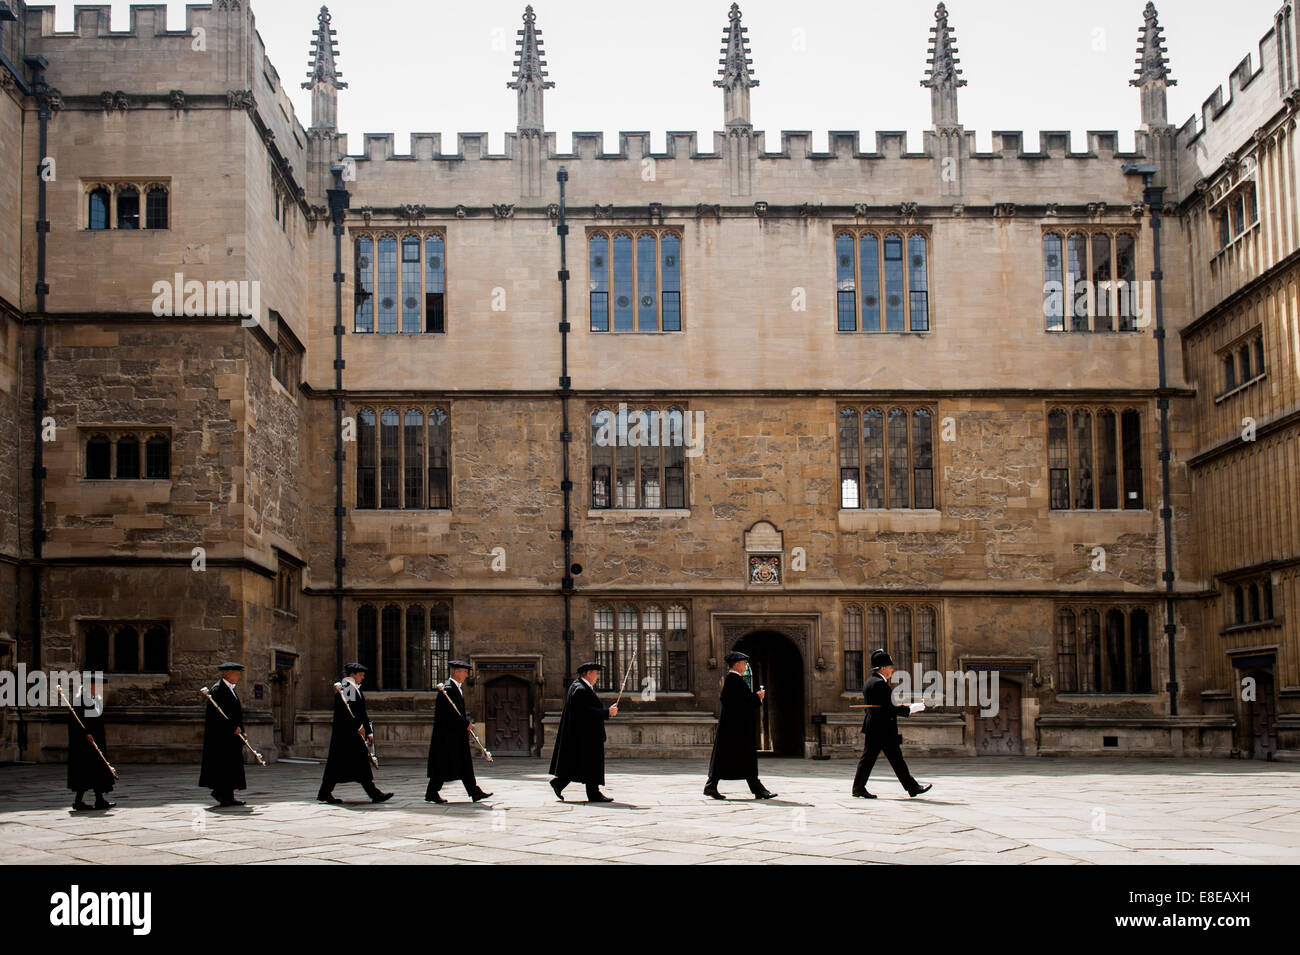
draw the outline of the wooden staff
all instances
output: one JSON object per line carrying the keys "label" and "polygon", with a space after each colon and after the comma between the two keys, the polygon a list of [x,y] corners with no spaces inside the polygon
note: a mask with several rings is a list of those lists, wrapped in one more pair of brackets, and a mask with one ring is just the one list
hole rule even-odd
{"label": "wooden staff", "polygon": [[[252,747],[244,733],[236,728],[236,733],[248,749],[252,753],[259,764],[265,767],[267,765],[264,760],[261,754]],[[223,718],[229,720],[229,718],[212,697],[208,688],[205,686],[199,689],[200,694],[204,696],[212,705]]]}
{"label": "wooden staff", "polygon": [[638,647],[634,645],[634,651],[625,673],[620,690],[613,705],[617,706],[625,690],[627,681],[630,675],[631,670],[635,664]]}
{"label": "wooden staff", "polygon": [[[469,733],[484,754],[485,759],[489,762],[493,761],[492,754],[484,746],[470,727]],[[440,683],[436,685],[436,689],[445,696],[457,714],[465,718],[456,705],[454,700],[446,693],[445,684]]]}
{"label": "wooden staff", "polygon": [[[365,741],[364,727],[358,727],[358,731],[370,759],[375,768],[379,767],[377,757],[371,745]],[[335,683],[334,688],[341,698],[350,717],[356,719],[355,715],[352,711],[346,697],[343,692],[343,683]]]}
{"label": "wooden staff", "polygon": [[105,756],[97,744],[82,720],[64,694],[61,686],[56,684],[56,688],[60,696],[86,735],[87,740],[92,746],[106,766],[114,778],[118,778],[118,773]]}

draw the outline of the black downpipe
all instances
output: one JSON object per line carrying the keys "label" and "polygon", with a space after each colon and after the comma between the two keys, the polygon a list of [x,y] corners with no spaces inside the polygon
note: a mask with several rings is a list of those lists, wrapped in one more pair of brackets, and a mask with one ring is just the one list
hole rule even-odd
{"label": "black downpipe", "polygon": [[46,534],[43,517],[43,490],[46,471],[43,462],[43,422],[48,406],[45,390],[45,363],[48,357],[45,325],[46,297],[49,293],[49,286],[46,280],[47,242],[50,224],[47,218],[47,185],[44,173],[44,165],[48,152],[48,125],[51,117],[50,102],[51,89],[45,80],[44,72],[48,64],[44,57],[28,56],[26,62],[33,72],[32,89],[38,103],[39,139],[37,174],[38,208],[35,226],[37,234],[36,294],[36,342],[34,360],[34,391],[33,404],[34,426],[33,465],[33,512],[31,584],[32,643],[31,662],[33,669],[41,668],[43,627],[41,562]]}
{"label": "black downpipe", "polygon": [[563,637],[565,662],[564,687],[573,680],[572,646],[573,638],[572,615],[572,600],[574,589],[571,512],[573,484],[570,471],[570,446],[572,438],[569,415],[569,399],[571,392],[571,382],[567,366],[567,338],[571,328],[567,318],[567,283],[569,279],[566,254],[566,239],[568,232],[566,217],[566,194],[567,170],[560,166],[556,177],[559,184],[559,216],[557,230],[560,242],[560,268],[558,274],[561,292],[561,318],[558,326],[561,338],[561,374],[559,380],[559,392],[562,416],[561,441],[562,445],[563,539],[564,561],[562,581],[562,591],[564,603],[564,620]]}
{"label": "black downpipe", "polygon": [[1146,175],[1143,200],[1150,207],[1150,221],[1153,238],[1153,269],[1151,275],[1154,287],[1155,305],[1155,337],[1157,346],[1159,379],[1157,405],[1160,417],[1160,457],[1162,480],[1162,506],[1160,512],[1163,529],[1165,570],[1163,576],[1165,587],[1165,621],[1164,632],[1167,637],[1169,677],[1166,688],[1169,694],[1170,716],[1178,716],[1178,691],[1176,655],[1176,624],[1174,618],[1174,586],[1175,582],[1171,492],[1170,485],[1169,400],[1167,389],[1167,370],[1165,349],[1166,335],[1163,320],[1162,275],[1160,252],[1161,209],[1165,187],[1151,185],[1151,175]]}
{"label": "black downpipe", "polygon": [[335,593],[336,673],[341,673],[343,668],[343,635],[345,626],[343,596],[345,558],[343,548],[343,522],[345,511],[343,501],[343,465],[344,461],[343,434],[344,401],[343,394],[343,341],[344,329],[342,311],[344,274],[342,267],[342,241],[345,231],[344,224],[346,212],[350,205],[350,197],[343,180],[344,166],[331,166],[334,187],[326,192],[333,228],[335,259],[333,281],[335,285],[335,321],[333,330],[336,343],[334,364],[335,374],[334,398],[335,424],[335,474],[336,478],[335,529]]}

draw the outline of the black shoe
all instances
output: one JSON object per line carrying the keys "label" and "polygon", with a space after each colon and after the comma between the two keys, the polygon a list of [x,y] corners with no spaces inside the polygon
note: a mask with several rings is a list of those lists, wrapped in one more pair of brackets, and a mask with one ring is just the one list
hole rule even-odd
{"label": "black shoe", "polygon": [[439,804],[444,804],[449,801],[442,797],[437,793],[430,793],[425,796],[426,801]]}
{"label": "black shoe", "polygon": [[924,785],[909,791],[909,796],[914,798],[927,792],[931,789],[933,784],[926,784]]}
{"label": "black shoe", "polygon": [[551,780],[550,785],[560,802],[564,802],[563,791],[563,787],[558,784],[558,780]]}
{"label": "black shoe", "polygon": [[593,794],[589,794],[587,801],[589,803],[603,803],[614,802],[613,798],[597,791]]}
{"label": "black shoe", "polygon": [[851,795],[854,797],[873,799],[877,797],[875,795],[864,789],[853,789]]}
{"label": "black shoe", "polygon": [[343,800],[331,794],[326,795],[318,795],[318,801],[330,804],[341,804]]}
{"label": "black shoe", "polygon": [[483,791],[484,790],[480,789],[472,795],[472,801],[477,802],[492,796],[492,793]]}
{"label": "black shoe", "polygon": [[115,807],[117,803],[111,802],[101,797],[96,800],[93,808],[96,810],[107,810]]}
{"label": "black shoe", "polygon": [[375,803],[382,803],[393,797],[393,792],[377,792],[371,796],[371,801]]}
{"label": "black shoe", "polygon": [[723,796],[718,790],[716,786],[706,786],[703,792],[703,794],[717,800],[726,800],[727,797]]}
{"label": "black shoe", "polygon": [[241,807],[246,805],[246,802],[232,798],[231,799],[220,801],[219,806],[224,808],[237,807]]}
{"label": "black shoe", "polygon": [[755,799],[759,799],[759,800],[776,798],[777,794],[766,789],[763,790],[754,794]]}
{"label": "black shoe", "polygon": [[75,800],[71,807],[76,811],[91,811],[91,806],[80,800]]}

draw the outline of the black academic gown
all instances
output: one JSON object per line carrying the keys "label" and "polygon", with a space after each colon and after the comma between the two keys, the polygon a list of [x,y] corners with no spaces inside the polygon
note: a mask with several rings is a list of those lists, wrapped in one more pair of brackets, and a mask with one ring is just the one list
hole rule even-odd
{"label": "black academic gown", "polygon": [[862,732],[869,742],[876,742],[883,747],[901,743],[897,722],[898,716],[910,716],[910,707],[893,704],[892,689],[889,683],[876,672],[866,682],[863,689],[864,702],[870,706],[865,711]]}
{"label": "black academic gown", "polygon": [[709,768],[710,780],[729,779],[753,780],[758,777],[757,752],[757,731],[755,712],[762,704],[757,694],[746,683],[743,676],[733,670],[726,675],[720,697],[721,707]]}
{"label": "black academic gown", "polygon": [[345,704],[341,691],[334,692],[334,708],[332,732],[324,774],[324,786],[345,782],[358,782],[364,785],[373,782],[373,772],[368,749],[365,742],[357,732],[358,728],[364,727],[367,735],[373,734],[373,727],[368,718],[364,695],[357,687]]}
{"label": "black academic gown", "polygon": [[219,793],[245,789],[244,744],[235,733],[236,728],[242,729],[242,705],[222,679],[210,688],[211,697],[225,715],[221,715],[211,702],[205,701],[205,726],[199,786]]}
{"label": "black academic gown", "polygon": [[609,708],[602,705],[595,691],[579,677],[570,686],[557,730],[550,768],[550,774],[558,779],[598,786],[605,784],[603,748],[606,737],[604,723],[609,717]]}
{"label": "black academic gown", "polygon": [[445,691],[437,694],[434,721],[428,757],[427,774],[429,779],[439,784],[452,780],[474,779],[468,729],[469,722],[463,694],[450,679],[445,685]]}
{"label": "black academic gown", "polygon": [[91,706],[76,706],[75,711],[85,725],[84,731],[72,714],[68,712],[68,755],[67,786],[69,790],[78,793],[89,791],[100,793],[111,791],[114,787],[114,778],[108,767],[85,737],[88,731],[104,756],[108,758],[103,712]]}

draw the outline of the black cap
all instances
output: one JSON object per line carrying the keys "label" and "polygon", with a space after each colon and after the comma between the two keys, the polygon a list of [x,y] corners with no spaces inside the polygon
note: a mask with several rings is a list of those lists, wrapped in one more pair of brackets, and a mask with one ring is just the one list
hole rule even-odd
{"label": "black cap", "polygon": [[750,659],[749,655],[743,652],[734,650],[727,653],[724,658],[725,662],[728,666],[732,666],[736,663],[742,661],[747,661]]}
{"label": "black cap", "polygon": [[580,674],[594,670],[599,671],[604,669],[604,666],[593,661],[589,661],[581,664],[577,667],[576,672]]}
{"label": "black cap", "polygon": [[870,660],[872,670],[877,669],[894,666],[894,662],[887,651],[882,648],[872,652]]}
{"label": "black cap", "polygon": [[462,660],[451,660],[448,665],[449,670],[460,669],[473,670],[472,666],[469,662]]}
{"label": "black cap", "polygon": [[221,664],[216,668],[220,671],[232,671],[230,670],[242,671],[245,669],[244,665],[236,662],[226,662]]}
{"label": "black cap", "polygon": [[345,674],[362,673],[368,672],[368,667],[358,662],[344,664],[344,670]]}

